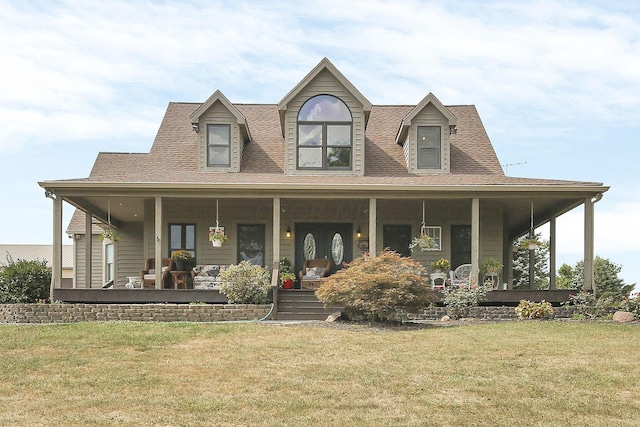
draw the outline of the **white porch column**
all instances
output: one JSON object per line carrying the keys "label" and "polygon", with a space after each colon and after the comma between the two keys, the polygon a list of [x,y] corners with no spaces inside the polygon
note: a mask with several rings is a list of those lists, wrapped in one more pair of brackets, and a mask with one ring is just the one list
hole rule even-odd
{"label": "white porch column", "polygon": [[550,270],[549,273],[549,290],[556,290],[556,272],[557,268],[556,263],[556,216],[552,215],[550,219],[550,230],[549,263]]}
{"label": "white porch column", "polygon": [[584,208],[584,281],[583,290],[591,290],[595,292],[593,263],[594,265],[594,204],[591,198],[589,197],[585,199]]}
{"label": "white porch column", "polygon": [[280,240],[281,218],[281,199],[278,197],[273,197],[273,229],[272,233],[273,245],[272,243],[273,251],[273,259],[272,266],[275,266],[280,260]]}
{"label": "white porch column", "polygon": [[[90,212],[86,212],[85,215],[85,288],[91,288],[92,270],[92,239],[93,241],[92,232],[92,216]],[[76,284],[74,280],[74,288],[76,288]]]}
{"label": "white porch column", "polygon": [[162,228],[162,197],[158,196],[155,199],[155,262],[155,289],[162,289],[162,243],[163,237]]}
{"label": "white porch column", "polygon": [[369,199],[369,252],[370,256],[376,256],[377,252],[376,247],[377,249],[377,200],[372,198],[373,199]]}
{"label": "white porch column", "polygon": [[62,201],[62,197],[58,195],[53,198],[54,207],[53,218],[53,238],[52,271],[52,278],[50,288],[50,301],[54,301],[54,288],[61,288],[62,278],[62,218],[63,212]]}
{"label": "white porch column", "polygon": [[471,261],[472,267],[471,278],[478,278],[479,272],[480,237],[480,213],[479,198],[473,198],[472,201],[471,235]]}

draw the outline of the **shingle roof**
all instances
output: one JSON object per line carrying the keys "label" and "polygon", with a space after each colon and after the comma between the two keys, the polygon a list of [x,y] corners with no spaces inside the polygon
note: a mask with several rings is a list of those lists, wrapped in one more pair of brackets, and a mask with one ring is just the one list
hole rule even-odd
{"label": "shingle roof", "polygon": [[[89,177],[79,181],[111,183],[172,183],[291,184],[318,183],[318,176],[292,176],[284,174],[284,140],[281,131],[277,106],[273,104],[234,104],[246,118],[253,140],[245,145],[240,173],[204,173],[198,171],[197,135],[191,127],[190,115],[202,104],[172,102],[169,105],[149,153],[99,153]],[[509,184],[513,185],[570,184],[579,182],[511,177],[505,176],[475,106],[467,105],[446,107],[457,117],[457,134],[451,135],[451,174],[414,175],[408,173],[402,147],[394,141],[402,119],[414,106],[373,105],[366,133],[365,158],[365,175],[361,177],[345,176],[323,176],[321,181],[327,184],[357,184],[424,185],[477,185]]]}

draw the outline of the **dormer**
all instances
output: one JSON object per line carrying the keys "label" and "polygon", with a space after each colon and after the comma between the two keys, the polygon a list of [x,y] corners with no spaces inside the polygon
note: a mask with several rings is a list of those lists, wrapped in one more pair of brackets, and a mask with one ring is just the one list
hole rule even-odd
{"label": "dormer", "polygon": [[252,139],[246,119],[240,111],[218,90],[190,115],[193,130],[198,133],[198,158],[199,172],[239,172],[244,145]]}
{"label": "dormer", "polygon": [[343,175],[360,176],[364,175],[365,131],[372,105],[336,68],[328,59],[324,58],[310,73],[283,98],[278,105],[281,129],[285,144],[285,173],[289,175]]}
{"label": "dormer", "polygon": [[396,142],[402,146],[408,171],[414,174],[427,174],[450,173],[450,135],[456,131],[457,118],[430,92],[426,97],[407,114],[402,121],[396,137]]}

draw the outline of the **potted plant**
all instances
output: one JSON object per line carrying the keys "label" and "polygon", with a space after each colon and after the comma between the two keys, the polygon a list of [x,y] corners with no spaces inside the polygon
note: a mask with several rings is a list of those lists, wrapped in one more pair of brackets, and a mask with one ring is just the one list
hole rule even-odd
{"label": "potted plant", "polygon": [[279,263],[279,278],[282,289],[289,289],[293,288],[293,282],[296,277],[292,270],[291,266],[291,262],[286,258],[282,258]]}
{"label": "potted plant", "polygon": [[431,267],[434,271],[439,272],[448,272],[450,268],[450,263],[447,259],[443,258],[442,258],[431,263]]}
{"label": "potted plant", "polygon": [[296,276],[293,272],[281,272],[279,275],[280,284],[283,289],[292,289],[293,287],[293,282]]}
{"label": "potted plant", "polygon": [[519,246],[523,249],[530,250],[535,250],[542,246],[542,242],[540,242],[537,238],[533,237],[528,237],[520,242]]}
{"label": "potted plant", "polygon": [[209,239],[212,243],[213,247],[221,247],[222,243],[226,242],[229,238],[229,236],[225,234],[224,229],[219,227],[209,227]]}
{"label": "potted plant", "polygon": [[427,235],[422,235],[418,237],[415,237],[409,246],[410,250],[414,251],[415,248],[419,248],[421,252],[422,251],[427,251],[436,247],[435,243],[431,237]]}
{"label": "potted plant", "polygon": [[502,271],[503,265],[498,261],[492,258],[488,258],[484,260],[484,261],[481,267],[481,272],[483,276],[492,275],[497,275]]}
{"label": "potted plant", "polygon": [[193,257],[189,251],[181,249],[182,250],[177,250],[172,253],[172,258],[175,262],[177,271],[188,271],[188,267],[192,261]]}
{"label": "potted plant", "polygon": [[103,230],[100,237],[103,240],[114,242],[121,240],[115,230],[110,227],[107,228]]}

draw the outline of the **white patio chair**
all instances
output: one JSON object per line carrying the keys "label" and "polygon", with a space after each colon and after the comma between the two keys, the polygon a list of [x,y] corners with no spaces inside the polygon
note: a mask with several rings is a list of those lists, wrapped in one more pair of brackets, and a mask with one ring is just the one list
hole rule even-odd
{"label": "white patio chair", "polygon": [[472,268],[472,264],[462,264],[455,269],[450,271],[450,285],[456,287],[468,287],[470,284],[470,279]]}

